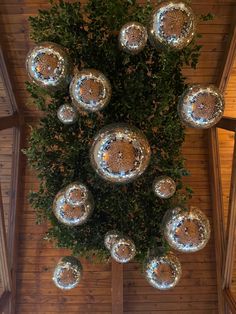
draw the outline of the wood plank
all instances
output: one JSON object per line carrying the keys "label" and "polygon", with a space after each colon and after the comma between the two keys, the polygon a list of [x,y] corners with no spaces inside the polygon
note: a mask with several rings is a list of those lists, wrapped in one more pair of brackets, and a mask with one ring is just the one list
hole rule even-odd
{"label": "wood plank", "polygon": [[236,130],[236,118],[227,117],[223,117],[220,121],[216,126],[216,127],[231,131],[235,132]]}
{"label": "wood plank", "polygon": [[211,181],[212,205],[214,212],[213,218],[214,224],[215,246],[216,257],[217,273],[218,298],[219,306],[219,313],[223,314],[224,308],[224,302],[222,292],[222,276],[223,258],[225,250],[225,239],[224,235],[223,214],[223,207],[222,186],[220,172],[220,164],[219,151],[218,136],[216,128],[212,128],[209,132],[209,155],[210,159],[209,167],[211,175]]}
{"label": "wood plank", "polygon": [[228,47],[226,49],[227,54],[226,52],[224,59],[222,63],[222,67],[218,80],[217,84],[223,93],[226,89],[227,84],[229,80],[231,71],[232,71],[235,57],[236,53],[236,21],[235,23],[236,17],[236,11],[234,8],[233,17],[232,28],[230,36],[230,39],[228,43]]}
{"label": "wood plank", "polygon": [[12,115],[4,117],[0,117],[0,131],[6,129],[14,127],[19,125],[19,118],[18,114],[15,113]]}
{"label": "wood plank", "polygon": [[224,265],[224,275],[223,288],[230,288],[232,280],[233,274],[234,258],[235,254],[236,236],[236,134],[235,136],[234,145],[234,149],[232,167],[231,184],[230,191],[228,215],[229,215],[228,221],[227,232],[226,234],[227,238],[227,242],[226,255]]}
{"label": "wood plank", "polygon": [[1,76],[4,82],[6,92],[9,100],[8,104],[11,109],[14,119],[16,119],[17,123],[13,120],[12,126],[14,126],[13,131],[13,155],[12,160],[11,183],[11,196],[9,206],[10,209],[8,217],[9,222],[8,243],[9,260],[9,264],[11,275],[11,295],[9,305],[9,313],[15,313],[16,293],[16,273],[17,257],[18,224],[19,215],[21,204],[21,199],[20,195],[22,194],[21,176],[23,173],[22,155],[21,150],[23,146],[23,131],[24,121],[23,116],[21,110],[18,105],[15,95],[15,89],[13,88],[14,84],[13,84],[8,71],[7,62],[5,56],[7,55],[4,52],[5,47],[0,45],[0,66]]}
{"label": "wood plank", "polygon": [[1,188],[1,184],[0,186],[0,274],[3,290],[5,292],[11,292],[12,290],[12,280],[9,265],[9,256],[8,251],[6,234],[5,223],[3,206],[2,201]]}
{"label": "wood plank", "polygon": [[232,314],[236,313],[236,301],[229,289],[225,289],[224,292],[224,296],[226,300],[226,302],[228,306],[232,313]]}
{"label": "wood plank", "polygon": [[[199,314],[199,310],[183,310],[179,311],[175,310],[166,310],[162,313],[169,314]],[[151,310],[145,310],[143,311],[139,311],[138,314],[152,314],[161,313],[161,311]],[[207,310],[202,309],[201,312],[201,314],[215,314],[218,312],[214,309],[212,310],[208,309],[205,309]],[[127,310],[123,313],[128,314],[137,314],[137,312],[132,310]]]}
{"label": "wood plank", "polygon": [[10,297],[11,293],[8,291],[6,291],[1,295],[0,300],[0,312],[3,314],[8,314],[6,310],[8,306],[8,304]]}
{"label": "wood plank", "polygon": [[23,314],[21,313],[28,314],[37,313],[41,314],[42,313],[44,314],[48,312],[59,313],[67,312],[68,313],[73,313],[71,312],[80,313],[92,314],[103,313],[111,313],[111,307],[110,303],[105,304],[107,303],[102,304],[98,303],[92,304],[79,304],[81,303],[73,304],[69,304],[69,305],[63,302],[64,303],[59,304],[57,308],[55,304],[52,304],[47,302],[47,303],[42,304],[38,305],[37,303],[27,304],[21,304],[23,303],[18,304],[17,308],[16,313]]}
{"label": "wood plank", "polygon": [[1,40],[0,42],[0,77],[2,78],[8,98],[9,102],[8,100],[9,109],[11,110],[11,114],[16,113],[16,112],[19,113],[19,109],[17,105],[12,87],[12,86],[8,73],[6,62],[4,56],[3,49],[1,45]]}
{"label": "wood plank", "polygon": [[[218,136],[215,126],[209,130],[209,154],[211,162],[210,163],[210,170],[212,174],[212,181],[211,185],[212,189],[212,200],[214,211],[214,222],[216,250],[217,277],[218,289],[219,309],[219,313],[223,314],[224,310],[224,301],[222,292],[223,278],[223,258],[225,255],[225,239],[224,235],[223,214],[224,210],[223,203],[222,190],[222,186],[220,174],[220,166],[219,149]],[[222,67],[219,77],[218,82],[219,89],[223,92],[225,91],[228,80],[233,67],[234,60],[236,52],[236,25],[235,20],[236,12],[234,9],[233,16],[232,31],[229,40],[228,45],[225,56],[223,60]]]}

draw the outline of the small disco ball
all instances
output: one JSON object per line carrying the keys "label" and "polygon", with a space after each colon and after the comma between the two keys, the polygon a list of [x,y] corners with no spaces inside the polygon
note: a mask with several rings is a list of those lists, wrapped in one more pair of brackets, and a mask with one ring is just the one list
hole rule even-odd
{"label": "small disco ball", "polygon": [[179,281],[181,277],[182,273],[181,265],[178,258],[172,253],[169,253],[169,254],[162,256],[150,258],[148,262],[146,263],[144,271],[145,277],[151,286],[160,290],[167,290],[172,288],[176,286]]}
{"label": "small disco ball", "polygon": [[77,119],[78,115],[77,111],[73,106],[67,105],[63,105],[61,106],[60,106],[57,112],[57,116],[58,118],[63,124],[68,125],[75,123]]}
{"label": "small disco ball", "polygon": [[170,198],[175,194],[176,190],[176,184],[174,180],[170,177],[166,176],[160,176],[156,178],[153,183],[153,188],[154,192],[159,198],[166,199]]}
{"label": "small disco ball", "polygon": [[162,3],[157,7],[153,13],[149,30],[150,39],[153,44],[158,47],[168,47],[180,50],[187,46],[192,40],[196,32],[196,19],[192,10],[185,2],[168,1]]}
{"label": "small disco ball", "polygon": [[111,255],[113,259],[117,262],[122,263],[126,263],[132,260],[134,257],[136,253],[136,250],[135,245],[133,241],[127,237],[119,237],[119,238],[115,240],[111,248]]}
{"label": "small disco ball", "polygon": [[120,236],[118,232],[114,230],[110,230],[112,231],[108,231],[105,236],[104,241],[105,247],[109,250],[111,250],[111,248],[114,243]]}
{"label": "small disco ball", "polygon": [[167,211],[163,219],[163,228],[164,236],[166,240],[172,248],[180,252],[187,253],[196,252],[204,248],[209,240],[211,231],[210,230],[210,224],[208,219],[202,211],[197,208],[192,206],[188,211],[184,210],[180,208],[176,208],[172,210]]}
{"label": "small disco ball", "polygon": [[117,124],[112,124],[105,127],[95,136],[90,152],[90,157],[91,163],[96,172],[105,180],[115,183],[126,183],[134,180],[141,175],[146,169],[149,163],[151,152],[149,144],[146,138],[142,132],[136,128],[127,124],[121,123],[122,124],[116,123]]}
{"label": "small disco ball", "polygon": [[67,203],[68,203],[73,206],[77,206],[82,204],[87,200],[92,197],[87,187],[83,184],[79,182],[74,182],[70,184],[65,188],[65,196]]}
{"label": "small disco ball", "polygon": [[28,54],[26,61],[26,68],[29,76],[35,84],[52,91],[65,88],[69,85],[71,79],[72,69],[72,65],[71,61],[64,48],[57,44],[49,42],[46,42],[39,44],[31,50]]}
{"label": "small disco ball", "polygon": [[81,280],[83,269],[82,271],[82,266],[80,262],[77,258],[71,256],[67,256],[60,259],[54,271],[53,278],[52,278],[55,285],[59,288],[63,290],[70,290],[78,286]]}
{"label": "small disco ball", "polygon": [[224,111],[225,104],[224,103],[224,98],[216,86],[211,86],[192,85],[185,91],[181,97],[178,105],[178,109],[179,115],[181,120],[186,126],[194,128],[203,128],[201,129],[209,128],[215,125],[222,118]]}
{"label": "small disco ball", "polygon": [[147,31],[145,27],[141,24],[137,22],[129,22],[122,27],[119,34],[119,44],[122,50],[123,50],[131,54],[137,54],[143,50],[146,45],[148,37]]}
{"label": "small disco ball", "polygon": [[62,223],[71,227],[81,225],[87,222],[91,215],[94,207],[94,203],[92,198],[87,199],[82,203],[78,205],[73,206],[67,202],[67,200],[65,196],[65,191],[63,190],[59,192],[58,193],[55,198],[53,204],[53,211],[57,219]]}
{"label": "small disco ball", "polygon": [[98,111],[102,109],[109,103],[111,96],[112,91],[110,81],[106,78],[104,74],[94,69],[84,69],[75,75],[70,85],[70,95],[74,105],[79,109],[93,112]]}

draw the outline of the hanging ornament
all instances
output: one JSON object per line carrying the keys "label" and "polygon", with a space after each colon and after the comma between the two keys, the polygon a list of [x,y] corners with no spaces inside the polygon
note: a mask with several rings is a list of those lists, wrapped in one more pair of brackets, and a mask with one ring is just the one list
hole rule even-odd
{"label": "hanging ornament", "polygon": [[153,183],[153,188],[154,192],[159,198],[166,199],[170,198],[175,194],[176,190],[176,184],[174,180],[170,177],[166,176],[160,176],[156,178]]}
{"label": "hanging ornament", "polygon": [[57,112],[57,116],[58,118],[63,124],[68,125],[75,123],[77,119],[78,115],[77,116],[77,111],[73,106],[67,105],[64,105],[60,106]]}
{"label": "hanging ornament", "polygon": [[94,207],[94,203],[93,199],[91,195],[85,200],[77,205],[71,205],[67,200],[65,190],[59,191],[55,198],[53,204],[53,211],[58,220],[62,223],[69,226],[76,226],[81,225],[87,222],[91,215]]}
{"label": "hanging ornament", "polygon": [[98,174],[105,180],[116,183],[126,183],[136,179],[138,177],[146,170],[150,159],[151,152],[149,144],[146,138],[142,132],[136,128],[123,123],[119,124],[118,123],[109,125],[104,128],[95,136],[90,153],[90,159],[93,167]]}
{"label": "hanging ornament", "polygon": [[63,192],[59,192],[56,196],[54,200],[53,207],[53,211],[58,220],[62,223],[69,226],[76,226],[81,225],[87,222],[91,215],[93,210],[93,203],[86,201],[82,204],[77,206],[72,206],[66,202],[66,199]]}
{"label": "hanging ornament", "polygon": [[180,208],[176,208],[172,210],[167,211],[163,219],[164,236],[166,240],[172,248],[176,250],[181,252],[186,253],[196,252],[204,248],[209,240],[210,236],[210,226],[209,221],[205,214],[202,211],[195,207],[190,207],[190,210],[183,210]]}
{"label": "hanging ornament", "polygon": [[63,290],[69,290],[74,288],[78,286],[81,280],[82,274],[82,266],[79,260],[74,257],[70,256],[68,256],[60,259],[54,271],[53,277],[53,281],[57,287]]}
{"label": "hanging ornament", "polygon": [[111,248],[114,243],[119,237],[120,236],[118,232],[114,230],[110,230],[112,231],[108,231],[105,236],[104,241],[105,247],[109,250],[111,250]]}
{"label": "hanging ornament", "polygon": [[80,109],[93,112],[98,111],[102,109],[109,103],[111,96],[112,91],[111,89],[111,85],[109,81],[104,74],[94,69],[84,69],[75,75],[71,83],[70,88],[70,95],[73,102],[76,107]]}
{"label": "hanging ornament", "polygon": [[151,41],[155,46],[159,47],[163,46],[172,48],[180,50],[187,46],[192,40],[196,32],[196,23],[194,14],[191,8],[183,2],[169,1],[160,4],[155,10],[152,16],[151,23],[149,31]]}
{"label": "hanging ornament", "polygon": [[72,69],[72,65],[71,61],[64,48],[57,44],[49,42],[45,42],[38,45],[31,50],[28,54],[26,61],[26,68],[29,76],[33,81],[36,84],[44,88],[54,91],[60,89],[66,88],[69,84],[71,79]]}
{"label": "hanging ornament", "polygon": [[66,200],[69,204],[73,206],[77,206],[82,204],[91,197],[91,195],[87,187],[83,184],[79,182],[74,182],[70,184],[65,188],[65,196]]}
{"label": "hanging ornament", "polygon": [[180,279],[182,274],[181,265],[178,258],[172,253],[169,253],[169,254],[162,256],[152,258],[146,263],[144,271],[145,275],[145,277],[150,284],[152,286],[160,290],[167,290],[172,288],[176,286]]}
{"label": "hanging ornament", "polygon": [[132,260],[134,257],[136,253],[136,250],[135,245],[132,240],[127,237],[119,237],[119,238],[115,240],[111,248],[111,255],[113,259],[117,262],[122,263],[126,263]]}
{"label": "hanging ornament", "polygon": [[191,85],[183,94],[179,102],[178,109],[179,114],[180,118],[184,124],[189,127],[196,128],[209,128],[213,126],[222,118],[224,111],[225,104],[224,103],[224,99],[219,90],[215,86],[211,86]]}
{"label": "hanging ornament", "polygon": [[146,28],[141,24],[137,22],[129,22],[122,27],[119,34],[119,44],[122,50],[123,50],[131,54],[137,54],[143,50],[147,42],[148,36]]}

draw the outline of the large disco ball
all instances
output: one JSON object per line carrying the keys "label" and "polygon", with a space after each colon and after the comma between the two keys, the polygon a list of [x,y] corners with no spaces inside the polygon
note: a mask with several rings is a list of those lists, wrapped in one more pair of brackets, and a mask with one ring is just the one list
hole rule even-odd
{"label": "large disco ball", "polygon": [[59,221],[64,224],[72,227],[75,226],[81,225],[87,222],[91,215],[93,211],[94,205],[93,197],[89,192],[87,197],[78,203],[78,196],[74,195],[73,194],[73,199],[74,203],[72,204],[71,200],[72,196],[71,198],[67,198],[68,196],[68,192],[69,188],[65,190],[63,190],[58,192],[54,200],[53,205],[53,210],[54,214]]}
{"label": "large disco ball", "polygon": [[210,224],[208,219],[202,211],[197,208],[192,206],[189,210],[184,210],[180,208],[176,208],[172,210],[167,211],[163,219],[163,228],[164,236],[166,240],[172,248],[176,250],[181,252],[186,253],[196,252],[204,248],[209,240],[211,231],[210,230]]}
{"label": "large disco ball", "polygon": [[178,258],[172,253],[168,253],[167,255],[150,258],[146,264],[144,269],[144,273],[145,277],[151,286],[160,290],[167,290],[172,288],[176,286],[179,281],[181,277],[182,273],[181,265]]}
{"label": "large disco ball", "polygon": [[187,46],[192,40],[196,32],[196,23],[194,14],[191,8],[184,2],[168,1],[160,4],[154,11],[151,20],[149,31],[150,39],[153,44],[158,47],[164,46],[180,50]]}
{"label": "large disco ball", "polygon": [[123,50],[131,54],[137,54],[143,50],[147,42],[148,36],[146,28],[141,24],[137,22],[131,22],[127,23],[123,26],[122,27],[119,34],[119,44],[122,50]]}
{"label": "large disco ball", "polygon": [[176,190],[176,184],[174,180],[170,177],[166,176],[160,176],[156,178],[153,183],[153,188],[154,192],[159,198],[166,199],[170,198],[175,194]]}
{"label": "large disco ball", "polygon": [[32,49],[28,54],[26,61],[26,68],[29,76],[33,81],[33,82],[42,87],[52,91],[65,88],[69,85],[71,79],[72,71],[72,63],[68,55],[63,47],[57,44],[49,42],[43,42]]}
{"label": "large disco ball", "polygon": [[114,230],[111,230],[107,232],[105,236],[104,241],[105,246],[108,250],[112,250],[111,249],[114,243],[120,236],[119,232],[118,232]]}
{"label": "large disco ball", "polygon": [[70,85],[70,95],[74,105],[79,109],[93,112],[98,111],[102,109],[109,103],[111,96],[112,91],[110,82],[103,73],[94,69],[84,69],[76,74],[73,79]]}
{"label": "large disco ball", "polygon": [[57,287],[63,290],[70,290],[78,286],[81,280],[83,269],[82,271],[82,266],[79,260],[76,258],[72,256],[68,256],[60,259],[54,271],[53,277],[53,281]]}
{"label": "large disco ball", "polygon": [[95,136],[90,152],[90,157],[91,163],[96,172],[105,180],[116,183],[126,183],[136,179],[138,177],[146,170],[150,159],[151,152],[149,144],[146,138],[142,132],[136,128],[127,124],[120,124],[112,124],[105,127]]}
{"label": "large disco ball", "polygon": [[224,103],[224,99],[217,87],[213,86],[192,85],[185,91],[181,97],[178,105],[178,109],[179,115],[181,120],[186,126],[194,128],[209,128],[213,126],[222,118],[224,111],[225,104]]}
{"label": "large disco ball", "polygon": [[75,123],[77,119],[78,115],[77,110],[72,106],[66,104],[61,106],[60,106],[57,112],[57,116],[58,118],[63,124],[68,125]]}
{"label": "large disco ball", "polygon": [[136,250],[135,245],[133,241],[127,237],[118,237],[113,243],[111,247],[111,255],[114,260],[119,263],[126,263],[132,260],[134,257],[136,253]]}

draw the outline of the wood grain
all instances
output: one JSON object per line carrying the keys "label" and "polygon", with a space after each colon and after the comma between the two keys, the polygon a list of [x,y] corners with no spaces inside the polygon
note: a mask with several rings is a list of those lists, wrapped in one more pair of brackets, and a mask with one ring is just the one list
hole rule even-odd
{"label": "wood grain", "polygon": [[124,307],[123,304],[124,297],[123,294],[123,265],[118,263],[114,261],[112,261],[112,314],[123,314]]}
{"label": "wood grain", "polygon": [[235,255],[236,235],[235,231],[236,229],[236,137],[234,137],[234,145],[233,160],[231,168],[232,170],[230,183],[229,204],[228,213],[227,230],[226,228],[227,244],[226,255],[224,265],[224,280],[223,285],[226,289],[230,288],[233,276],[234,260]]}
{"label": "wood grain", "polygon": [[[56,262],[62,255],[69,254],[68,250],[57,249],[50,243],[45,243],[42,239],[47,229],[47,224],[36,226],[34,220],[34,213],[28,204],[27,195],[30,189],[37,189],[38,183],[34,172],[27,167],[26,171],[21,180],[24,190],[22,194],[23,202],[20,216],[18,265],[17,272],[17,307],[16,312],[22,314],[52,314],[64,312],[90,314],[107,314],[112,312],[112,271],[111,264],[90,264],[83,260],[84,270],[84,276],[81,286],[72,291],[64,293],[55,288],[51,280],[51,275]],[[211,241],[203,251],[190,255],[178,254],[183,266],[183,276],[179,286],[172,290],[164,292],[160,292],[150,287],[143,277],[139,265],[132,263],[124,266],[124,314],[152,314],[156,313],[165,314],[218,314],[218,305],[215,252],[214,245],[215,234],[213,230]],[[9,58],[9,68],[20,105],[29,124],[42,114],[32,107],[24,86],[24,82],[27,78],[24,67],[25,57],[29,49],[33,44],[29,39],[29,26],[27,21],[28,15],[35,15],[38,9],[50,7],[47,0],[3,0],[0,4],[0,22],[2,34],[1,39]],[[232,12],[235,7],[235,0],[193,0],[192,5],[197,14],[203,14],[211,12],[217,17],[209,23],[201,22],[198,29],[203,35],[199,42],[203,47],[199,65],[196,70],[186,67],[183,72],[188,78],[188,82],[216,83],[219,75],[232,19]],[[192,186],[195,193],[190,205],[197,205],[207,214],[212,224],[213,216],[209,183],[212,175],[208,170],[209,163],[207,132],[200,130],[187,130],[183,153],[186,159],[186,164],[192,174],[184,181]],[[8,138],[5,133],[0,146],[0,167],[3,192],[3,202],[7,202],[8,185],[11,172],[10,158],[11,154],[11,147],[7,144]],[[225,176],[222,180],[223,184],[228,178],[228,165],[230,161],[230,147],[226,147],[222,159],[225,164]],[[235,107],[234,80],[229,85],[226,97],[230,98],[229,109]],[[5,97],[0,85],[0,99]],[[226,136],[218,141],[231,140]]]}

